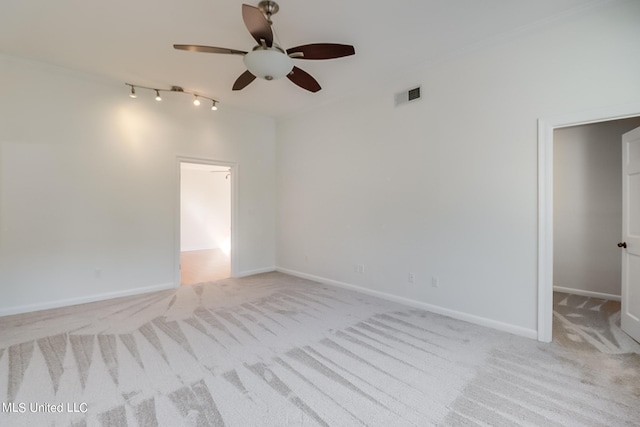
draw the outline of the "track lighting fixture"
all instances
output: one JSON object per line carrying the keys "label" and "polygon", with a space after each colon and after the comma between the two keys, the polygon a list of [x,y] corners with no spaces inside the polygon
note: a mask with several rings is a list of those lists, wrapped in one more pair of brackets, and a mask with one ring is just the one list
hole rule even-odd
{"label": "track lighting fixture", "polygon": [[198,107],[201,103],[200,98],[211,101],[212,105],[211,110],[215,111],[218,109],[217,105],[219,101],[207,96],[202,95],[194,93],[195,92],[186,91],[182,88],[178,86],[173,86],[169,89],[163,89],[136,85],[129,83],[125,83],[125,85],[130,86],[131,90],[129,96],[132,98],[137,98],[136,89],[144,89],[152,91],[155,91],[156,94],[155,99],[160,102],[162,99],[160,92],[170,92],[181,93],[195,96],[194,97],[193,104]]}

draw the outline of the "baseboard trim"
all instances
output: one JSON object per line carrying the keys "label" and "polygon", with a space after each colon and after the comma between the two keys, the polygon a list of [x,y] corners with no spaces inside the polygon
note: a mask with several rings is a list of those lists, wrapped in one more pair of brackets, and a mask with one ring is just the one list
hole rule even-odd
{"label": "baseboard trim", "polygon": [[273,272],[277,270],[276,267],[265,267],[265,268],[250,270],[244,271],[239,273],[235,276],[234,277],[240,278],[263,273]]}
{"label": "baseboard trim", "polygon": [[344,288],[408,306],[421,309],[438,314],[501,331],[528,338],[536,340],[538,336],[537,330],[529,329],[474,315],[418,301],[379,291],[368,289],[360,286],[338,281],[285,268],[277,267],[276,271],[286,274],[322,283],[323,284]]}
{"label": "baseboard trim", "polygon": [[582,296],[595,298],[616,301],[621,301],[621,296],[619,295],[610,294],[584,290],[569,288],[568,287],[554,286],[552,290],[556,291],[571,294]]}
{"label": "baseboard trim", "polygon": [[12,315],[39,311],[88,303],[135,295],[167,290],[176,288],[175,283],[166,283],[164,284],[154,285],[146,287],[99,294],[75,298],[64,299],[43,303],[34,304],[11,307],[4,308],[0,308],[0,317]]}

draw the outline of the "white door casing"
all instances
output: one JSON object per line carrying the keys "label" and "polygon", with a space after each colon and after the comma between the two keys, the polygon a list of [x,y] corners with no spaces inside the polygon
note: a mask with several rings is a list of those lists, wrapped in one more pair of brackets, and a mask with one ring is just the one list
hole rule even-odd
{"label": "white door casing", "polygon": [[631,104],[605,107],[600,109],[588,110],[538,120],[538,320],[538,340],[542,342],[552,342],[553,316],[553,139],[554,129],[559,128],[640,116],[640,102]]}
{"label": "white door casing", "polygon": [[180,287],[181,279],[180,252],[181,254],[180,241],[181,227],[180,220],[181,198],[181,163],[190,163],[229,167],[230,172],[231,202],[231,229],[230,262],[231,277],[239,277],[239,264],[238,259],[241,258],[238,240],[239,221],[238,218],[238,207],[239,193],[237,176],[239,172],[239,164],[231,162],[202,158],[182,156],[177,156],[176,161],[176,192],[174,236],[174,281],[176,289]]}
{"label": "white door casing", "polygon": [[622,303],[621,324],[622,330],[640,343],[640,127],[622,135],[622,147],[623,211],[622,240],[620,244],[622,253],[622,285],[621,289]]}

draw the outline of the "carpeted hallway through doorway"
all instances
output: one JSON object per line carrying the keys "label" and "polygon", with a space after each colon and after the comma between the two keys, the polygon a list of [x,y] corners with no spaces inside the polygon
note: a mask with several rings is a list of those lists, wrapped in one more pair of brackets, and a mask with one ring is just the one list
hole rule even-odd
{"label": "carpeted hallway through doorway", "polygon": [[207,250],[201,250],[181,252],[181,285],[189,285],[220,280],[231,277],[229,256],[220,249],[209,249]]}

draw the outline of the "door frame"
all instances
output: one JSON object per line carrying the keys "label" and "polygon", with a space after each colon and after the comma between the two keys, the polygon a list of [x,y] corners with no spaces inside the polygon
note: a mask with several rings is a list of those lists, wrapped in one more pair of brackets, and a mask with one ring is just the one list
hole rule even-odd
{"label": "door frame", "polygon": [[238,181],[237,179],[239,167],[237,163],[204,158],[177,156],[176,161],[176,207],[174,231],[174,277],[175,287],[180,287],[181,283],[181,270],[180,266],[181,244],[181,163],[187,163],[227,167],[230,169],[230,216],[231,223],[230,240],[230,271],[231,277],[238,277],[238,260],[239,256],[238,239],[238,211],[237,207],[238,199]]}
{"label": "door frame", "polygon": [[553,308],[553,168],[553,137],[555,129],[567,127],[622,119],[640,116],[640,103],[585,111],[554,117],[538,119],[538,310],[537,329],[538,341],[545,342],[552,342]]}

